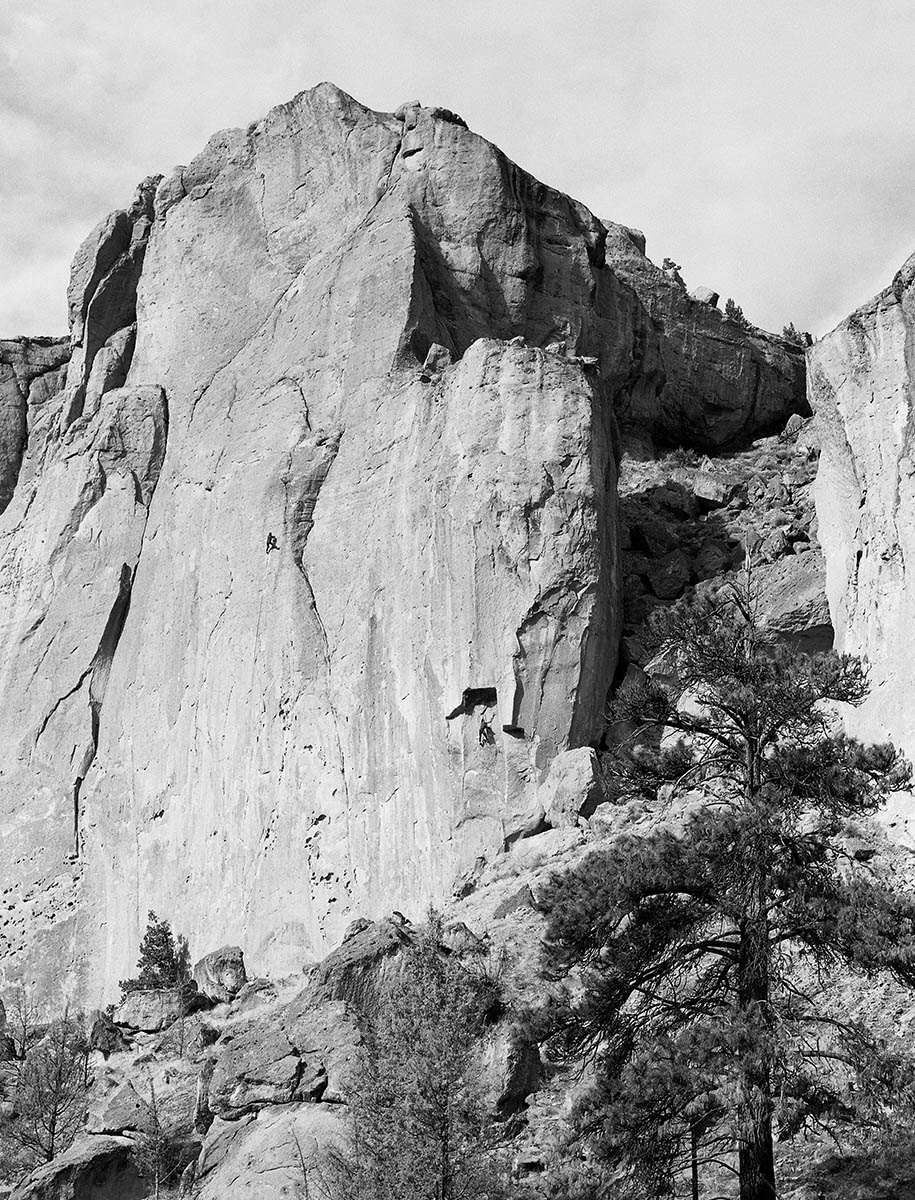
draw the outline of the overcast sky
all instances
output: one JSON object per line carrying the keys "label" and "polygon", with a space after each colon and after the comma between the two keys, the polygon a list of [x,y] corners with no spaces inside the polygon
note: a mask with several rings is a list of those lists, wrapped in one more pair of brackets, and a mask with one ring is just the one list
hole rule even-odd
{"label": "overcast sky", "polygon": [[217,128],[246,124],[306,87],[330,79],[372,108],[390,111],[409,98],[449,107],[539,178],[581,199],[598,214],[644,229],[652,259],[676,258],[690,287],[703,283],[737,299],[753,322],[777,330],[789,320],[820,335],[885,285],[915,246],[915,4],[910,0],[224,0],[0,0],[0,335],[66,332],[65,292],[70,258],[89,229],[111,209],[128,204],[138,179],[189,160]]}

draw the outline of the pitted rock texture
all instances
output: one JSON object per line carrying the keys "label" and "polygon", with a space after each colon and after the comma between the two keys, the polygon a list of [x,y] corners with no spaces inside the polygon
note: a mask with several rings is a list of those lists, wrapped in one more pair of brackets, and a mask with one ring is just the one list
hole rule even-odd
{"label": "pitted rock texture", "polygon": [[809,414],[806,393],[804,350],[787,340],[754,327],[746,331],[717,309],[718,294],[703,286],[690,295],[678,272],[660,269],[646,257],[644,237],[636,231],[607,220],[606,256],[615,273],[635,290],[650,317],[651,336],[657,340],[665,378],[664,386],[654,398],[640,390],[619,413],[625,431],[640,438],[650,432],[659,441],[711,450],[742,443],[779,430],[792,413]]}
{"label": "pitted rock texture", "polygon": [[0,616],[2,876],[11,881],[0,961],[10,975],[27,959],[70,974],[90,1004],[109,999],[134,960],[146,909],[157,906],[198,952],[215,941],[239,941],[256,973],[291,971],[339,938],[353,913],[420,912],[480,856],[492,856],[528,821],[552,756],[597,737],[619,634],[613,407],[657,388],[638,300],[604,263],[604,228],[584,207],[535,181],[448,114],[412,105],[398,118],[369,111],[332,86],[320,85],[246,129],[219,133],[193,163],[142,185],[134,205],[101,224],[78,253],[70,289],[73,353],[66,383],[29,439],[13,499],[0,521]]}
{"label": "pitted rock texture", "polygon": [[911,758],[915,753],[915,710],[911,702],[915,680],[915,663],[911,651],[915,596],[908,564],[915,558],[915,255],[911,256],[887,288],[814,345],[809,354],[811,400],[823,445],[816,488],[820,535],[826,557],[828,594],[839,648],[866,658],[872,692],[862,708],[848,716],[853,731],[871,740],[893,739]]}

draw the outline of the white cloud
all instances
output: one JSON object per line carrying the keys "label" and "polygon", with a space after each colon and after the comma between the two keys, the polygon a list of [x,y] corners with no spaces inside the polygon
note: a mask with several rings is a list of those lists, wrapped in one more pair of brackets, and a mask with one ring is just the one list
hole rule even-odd
{"label": "white cloud", "polygon": [[64,330],[67,265],[79,241],[107,211],[128,201],[139,178],[190,158],[217,128],[246,123],[303,88],[329,78],[372,107],[390,109],[408,97],[452,107],[523,166],[588,203],[597,213],[644,228],[653,257],[670,254],[683,264],[686,278],[735,296],[752,319],[776,329],[789,320],[820,332],[883,285],[915,243],[911,185],[915,140],[915,84],[909,63],[915,38],[915,10],[907,0],[754,0],[753,5],[730,0],[463,0],[111,0],[5,0],[0,30],[0,334]]}

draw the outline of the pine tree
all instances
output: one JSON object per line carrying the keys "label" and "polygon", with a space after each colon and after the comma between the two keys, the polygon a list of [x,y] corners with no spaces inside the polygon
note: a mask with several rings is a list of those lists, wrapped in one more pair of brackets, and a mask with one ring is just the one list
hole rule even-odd
{"label": "pine tree", "polygon": [[176,939],[167,920],[160,920],[155,912],[149,910],[147,930],[140,944],[140,953],[137,965],[139,973],[137,977],[119,982],[123,995],[135,990],[173,988],[185,983],[189,977],[188,950],[186,941],[180,937]]}
{"label": "pine tree", "polygon": [[867,747],[834,731],[827,703],[861,704],[868,689],[859,661],[835,653],[801,656],[766,636],[749,580],[710,597],[690,599],[654,619],[654,635],[673,671],[664,686],[650,681],[623,693],[610,716],[636,732],[610,754],[607,768],[614,797],[681,798],[681,823],[619,838],[552,882],[544,901],[549,912],[545,965],[556,978],[579,972],[583,993],[559,1014],[560,1040],[572,1051],[596,1055],[599,1082],[577,1113],[577,1128],[604,1160],[625,1164],[639,1196],[672,1196],[677,1176],[691,1170],[696,1195],[700,1164],[730,1163],[735,1147],[741,1200],[773,1200],[776,1194],[773,1125],[784,1139],[806,1127],[878,1122],[886,1108],[912,1095],[910,1060],[880,1047],[873,1033],[827,1003],[822,982],[837,967],[864,977],[883,975],[915,986],[915,899],[892,891],[843,849],[849,822],[875,812],[887,792],[907,784],[908,768],[890,745]]}
{"label": "pine tree", "polygon": [[406,955],[401,974],[382,985],[368,1015],[368,1038],[349,1092],[350,1126],[346,1149],[330,1158],[327,1192],[337,1200],[483,1200],[501,1195],[501,1168],[492,1137],[492,1126],[478,1082],[478,1049],[484,1011],[492,996],[440,944],[440,920],[433,914]]}
{"label": "pine tree", "polygon": [[799,330],[794,326],[793,322],[789,322],[786,326],[783,327],[782,336],[784,340],[792,344],[801,348],[805,348],[812,345],[813,340],[809,332]]}
{"label": "pine tree", "polygon": [[725,316],[742,329],[746,331],[752,328],[751,322],[745,316],[741,306],[736,303],[732,298],[727,298],[725,305]]}

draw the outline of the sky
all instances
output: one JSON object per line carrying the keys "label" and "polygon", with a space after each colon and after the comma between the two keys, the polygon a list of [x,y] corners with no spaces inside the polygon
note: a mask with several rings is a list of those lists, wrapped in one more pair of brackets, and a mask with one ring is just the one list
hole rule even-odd
{"label": "sky", "polygon": [[736,300],[753,323],[779,331],[788,321],[819,336],[889,283],[915,244],[915,4],[908,0],[314,0],[0,0],[0,336],[66,332],[66,287],[70,261],[81,240],[108,211],[129,204],[139,179],[189,161],[217,129],[247,124],[307,87],[329,79],[372,108],[389,112],[406,99],[450,108],[537,177],[585,202],[597,214],[644,230],[651,259],[675,258],[689,287],[706,285]]}

